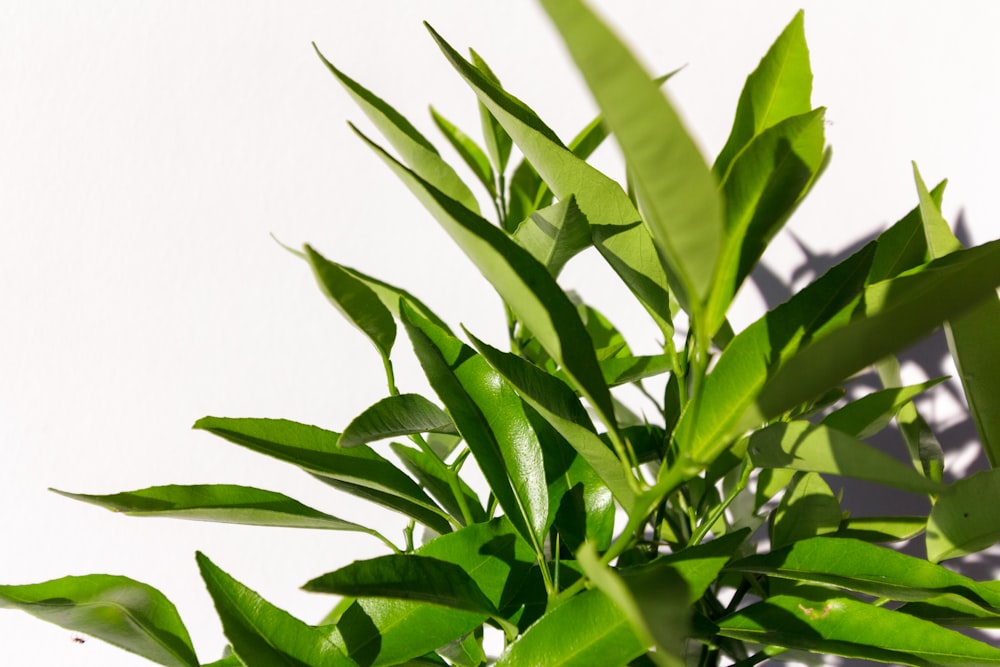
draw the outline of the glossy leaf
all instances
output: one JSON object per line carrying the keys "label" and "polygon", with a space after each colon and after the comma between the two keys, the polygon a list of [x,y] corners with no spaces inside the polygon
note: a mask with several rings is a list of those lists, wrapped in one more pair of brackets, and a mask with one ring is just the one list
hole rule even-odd
{"label": "glossy leaf", "polygon": [[910,467],[860,440],[832,428],[803,421],[793,421],[774,424],[754,433],[749,439],[748,452],[755,466],[769,468],[785,468],[810,472],[834,474],[873,482],[920,494],[935,494],[941,490],[941,486],[922,476]]}
{"label": "glossy leaf", "polygon": [[577,595],[548,612],[509,646],[496,662],[496,667],[521,667],[529,665],[544,665],[548,667],[590,667],[594,665],[622,665],[644,653],[649,646],[637,636],[628,618],[609,596],[600,590],[592,589]]}
{"label": "glossy leaf", "polygon": [[316,427],[286,420],[206,417],[195,423],[194,428],[206,430],[234,443],[293,464],[315,475],[323,482],[408,515],[440,533],[448,532],[451,528],[443,513],[413,480],[391,463],[364,445],[347,449],[338,446],[339,434]]}
{"label": "glossy leaf", "polygon": [[786,27],[765,55],[756,69],[748,77],[740,96],[733,127],[729,137],[714,166],[715,171],[721,178],[725,175],[734,159],[754,138],[768,128],[787,118],[808,112],[811,108],[812,75],[804,32],[803,12],[801,10]]}
{"label": "glossy leaf", "polygon": [[555,24],[622,150],[640,201],[644,220],[680,291],[677,297],[697,312],[708,297],[716,264],[725,236],[724,214],[716,180],[670,102],[619,38],[579,0],[542,0],[542,5]]}
{"label": "glossy leaf", "polygon": [[375,441],[396,436],[437,431],[437,432],[456,433],[455,427],[448,414],[419,394],[399,394],[382,399],[364,411],[345,428],[338,441],[338,446],[349,448]]}
{"label": "glossy leaf", "polygon": [[[983,449],[992,467],[1000,467],[1000,343],[997,336],[1000,331],[1000,296],[995,292],[989,295],[977,306],[963,315],[949,320],[945,325],[947,339]],[[940,213],[940,205],[931,197],[914,163],[914,172],[920,203],[920,209],[930,258],[942,257],[963,248]]]}
{"label": "glossy leaf", "polygon": [[756,643],[895,664],[928,667],[932,665],[959,665],[963,667],[1000,664],[1000,650],[933,623],[847,597],[835,597],[817,600],[780,594],[749,606],[719,621],[719,632],[722,636]]}
{"label": "glossy leaf", "polygon": [[895,387],[873,392],[847,404],[827,415],[822,421],[824,425],[836,429],[860,439],[868,437],[882,430],[892,419],[903,405],[907,404],[916,396],[946,379],[942,377],[906,387]]}
{"label": "glossy leaf", "polygon": [[36,584],[20,585],[0,585],[0,608],[17,609],[69,630],[84,633],[141,656],[153,662],[170,667],[196,667],[200,664],[193,649],[190,637],[173,604],[155,588],[123,576],[92,574],[83,576],[71,576]]}
{"label": "glossy leaf", "polygon": [[235,653],[246,667],[270,667],[277,665],[292,667],[344,667],[356,665],[328,637],[320,628],[310,626],[271,604],[219,568],[199,551],[197,559],[202,576],[214,602],[225,632]]}
{"label": "glossy leaf", "polygon": [[1000,501],[1000,468],[982,471],[948,485],[939,495],[930,514],[927,525],[926,542],[928,559],[935,562],[977,552],[1000,542],[1000,525],[997,521],[995,509]]}
{"label": "glossy leaf", "polygon": [[450,165],[443,160],[436,149],[415,127],[386,102],[345,74],[327,60],[314,44],[315,51],[329,70],[340,82],[370,120],[395,149],[404,163],[437,188],[473,211],[479,211],[476,198]]}
{"label": "glossy leaf", "polygon": [[771,549],[776,549],[806,538],[827,534],[837,531],[840,526],[842,516],[839,502],[829,487],[819,474],[810,472],[799,476],[785,494],[773,514],[773,524],[770,531]]}
{"label": "glossy leaf", "polygon": [[690,609],[688,605],[688,585],[682,576],[671,567],[648,568],[634,572],[626,579],[602,563],[593,545],[588,543],[576,553],[576,557],[592,584],[611,598],[628,619],[636,635],[647,646],[656,646],[654,661],[663,666],[683,666],[683,644],[688,632]]}
{"label": "glossy leaf", "polygon": [[670,327],[669,291],[665,274],[649,232],[621,186],[572,153],[544,123],[522,102],[501,89],[483,75],[428,26],[429,30],[447,58],[511,137],[558,198],[563,199],[573,196],[580,210],[590,223],[596,247],[664,330]]}
{"label": "glossy leaf", "polygon": [[[466,526],[467,522],[462,507],[462,501],[473,522],[485,522],[487,518],[477,495],[461,478],[456,472],[452,470],[438,458],[420,450],[397,443],[391,443],[390,447],[407,469],[428,492],[458,521]],[[457,494],[452,484],[458,485]],[[463,501],[458,500],[460,493]]]}
{"label": "glossy leaf", "polygon": [[836,537],[814,537],[768,553],[749,556],[730,565],[730,570],[759,574],[811,584],[837,587],[891,600],[922,600],[944,595],[960,597],[985,609],[992,609],[991,599],[996,600],[996,596],[981,587],[979,583],[939,565],[883,547],[852,539]]}
{"label": "glossy leaf", "polygon": [[419,360],[433,388],[448,409],[455,423],[476,459],[494,495],[508,517],[524,538],[541,552],[549,514],[549,502],[541,445],[518,396],[503,378],[469,347],[406,309],[404,303],[403,320]]}
{"label": "glossy leaf", "polygon": [[396,335],[396,327],[392,315],[372,289],[338,265],[328,260],[307,245],[305,249],[307,259],[321,288],[333,304],[348,320],[369,337],[384,358],[389,357]]}
{"label": "glossy leaf", "polygon": [[209,485],[177,485],[157,486],[139,490],[106,495],[77,494],[55,490],[61,495],[133,516],[157,516],[248,525],[354,531],[378,535],[374,530],[316,510],[280,493],[242,486],[225,484]]}
{"label": "glossy leaf", "polygon": [[475,264],[521,321],[533,332],[550,356],[558,362],[612,429],[613,423],[609,392],[602,379],[592,347],[573,304],[543,266],[501,230],[449,198],[385,153],[379,151],[385,161],[414,193]]}
{"label": "glossy leaf", "polygon": [[495,179],[489,158],[469,136],[431,107],[430,112],[436,125],[465,163],[493,197],[497,196]]}
{"label": "glossy leaf", "polygon": [[304,585],[303,589],[311,592],[332,593],[360,598],[369,597],[418,601],[449,608],[494,616],[499,613],[472,577],[457,564],[427,556],[407,554],[392,554],[354,563],[311,580]]}
{"label": "glossy leaf", "polygon": [[587,220],[576,205],[574,197],[570,197],[557,203],[533,213],[520,224],[514,233],[515,240],[543,265],[553,277],[557,277],[568,260],[592,244],[591,232]]}

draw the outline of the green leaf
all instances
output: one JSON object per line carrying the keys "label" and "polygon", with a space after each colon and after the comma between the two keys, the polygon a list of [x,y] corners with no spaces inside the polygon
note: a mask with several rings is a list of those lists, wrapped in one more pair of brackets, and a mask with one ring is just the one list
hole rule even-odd
{"label": "green leaf", "polygon": [[689,630],[691,611],[687,603],[688,587],[684,578],[670,566],[633,571],[628,578],[621,576],[601,562],[593,545],[587,542],[576,554],[577,559],[592,584],[615,602],[628,619],[637,637],[647,646],[655,646],[654,661],[661,666],[684,666],[683,645]]}
{"label": "green leaf", "polygon": [[[934,481],[941,482],[944,468],[944,454],[941,446],[926,420],[919,413],[911,400],[900,407],[896,415],[897,425],[906,445],[915,468]],[[877,372],[884,386],[888,388],[897,388],[902,386],[898,359],[893,355],[889,355],[875,363]]]}
{"label": "green leaf", "polygon": [[277,665],[292,667],[326,667],[355,666],[355,662],[343,654],[321,629],[308,625],[273,605],[220,569],[203,554],[198,551],[197,559],[200,571],[214,602],[226,635],[239,659],[248,667],[271,667]]}
{"label": "green leaf", "polygon": [[379,535],[371,529],[316,510],[280,493],[249,487],[225,484],[208,485],[177,485],[155,486],[139,490],[106,495],[77,494],[54,490],[58,494],[132,516],[157,516],[216,522],[263,526],[306,528],[362,532]]}
{"label": "green leaf", "polygon": [[307,259],[321,288],[333,304],[348,320],[369,337],[384,359],[389,357],[396,335],[396,327],[392,315],[372,289],[338,265],[326,259],[307,245],[305,249]]}
{"label": "green leaf", "polygon": [[673,363],[670,355],[666,354],[647,356],[634,356],[614,357],[600,361],[599,364],[606,383],[611,387],[629,383],[634,383],[646,378],[658,376],[673,370]]}
{"label": "green leaf", "polygon": [[906,601],[923,600],[946,595],[959,597],[990,610],[996,597],[974,580],[951,571],[944,567],[888,548],[853,539],[838,537],[816,537],[796,542],[790,546],[764,554],[753,555],[732,563],[727,570],[759,574],[806,583],[841,588],[881,598]]}
{"label": "green leaf", "polygon": [[419,360],[430,383],[449,411],[455,423],[476,459],[494,495],[508,517],[526,540],[541,554],[549,513],[549,501],[541,446],[526,414],[521,400],[505,380],[470,348],[406,308],[403,304],[403,320]]}
{"label": "green leaf", "polygon": [[[869,274],[868,285],[895,277],[928,261],[928,254],[919,207],[918,205],[879,236],[877,249]],[[940,206],[947,181],[941,181],[931,192],[931,199]]]}
{"label": "green leaf", "polygon": [[418,601],[449,608],[494,616],[499,613],[471,576],[457,564],[427,556],[407,554],[393,554],[362,561],[357,561],[339,570],[322,575],[306,583],[302,589],[312,592],[331,593],[361,598],[370,597]]}
{"label": "green leaf", "polygon": [[404,163],[448,196],[474,211],[479,211],[476,198],[450,165],[445,162],[431,143],[407,120],[383,100],[331,64],[313,44],[317,54],[329,70],[340,82],[366,115],[398,153]]}
{"label": "green leaf", "polygon": [[942,377],[906,387],[893,387],[868,394],[832,412],[821,421],[824,425],[836,429],[860,439],[866,438],[882,430],[891,420],[903,405],[907,404],[916,396],[946,379]]}
{"label": "green leaf", "polygon": [[996,581],[978,583],[977,592],[982,593],[987,602],[991,605],[991,609],[984,609],[981,605],[973,603],[962,597],[948,595],[930,598],[917,602],[909,602],[900,607],[899,611],[943,625],[965,627],[1000,627],[1000,587],[1000,582]]}
{"label": "green leaf", "polygon": [[827,534],[837,531],[840,525],[842,516],[839,502],[829,487],[819,474],[811,473],[800,474],[782,498],[773,515],[773,524],[770,531],[771,549],[776,549],[806,538]]}
{"label": "green leaf", "polygon": [[720,178],[726,174],[730,164],[752,139],[768,128],[789,117],[808,112],[811,108],[812,71],[810,67],[808,47],[805,40],[803,12],[799,11],[777,39],[748,78],[739,99],[733,127],[727,142],[716,161],[714,169]]}
{"label": "green leaf", "polygon": [[595,665],[623,665],[646,652],[648,645],[637,636],[628,618],[613,600],[599,589],[592,589],[577,595],[549,611],[523,634],[507,647],[496,663],[496,667],[521,667],[527,665],[544,665],[548,667],[591,667]]}
{"label": "green leaf", "polygon": [[[359,663],[372,666],[395,665],[423,655],[465,635],[481,625],[486,618],[486,614],[448,609],[413,601],[367,598],[349,604],[330,637]],[[489,600],[508,618],[523,604],[522,591],[532,572],[537,572],[534,552],[505,519],[494,519],[488,523],[471,525],[433,540],[416,550],[418,554],[453,563],[461,567],[476,583]]]}
{"label": "green leaf", "polygon": [[342,269],[365,283],[378,297],[395,318],[399,319],[399,304],[401,299],[405,299],[409,305],[419,312],[422,316],[430,320],[443,329],[450,331],[448,325],[442,320],[422,302],[410,293],[404,290],[381,281],[349,267],[338,265]]}
{"label": "green leaf", "polygon": [[632,507],[635,500],[635,494],[625,475],[621,462],[597,434],[587,413],[573,390],[560,380],[542,371],[514,354],[503,352],[492,347],[470,335],[470,339],[480,353],[517,391],[519,395],[542,415],[567,441],[594,470],[622,506],[627,509]]}
{"label": "green leaf", "polygon": [[586,218],[576,205],[575,200],[572,196],[557,203],[533,213],[520,224],[514,233],[514,239],[545,267],[553,277],[557,277],[568,260],[592,244],[591,232]]}
{"label": "green leaf", "polygon": [[[973,309],[961,316],[949,320],[945,325],[947,340],[968,402],[969,408],[980,436],[981,445],[992,467],[1000,467],[1000,344],[997,339],[997,333],[1000,329],[1000,297],[994,291]],[[929,193],[914,163],[913,169],[920,201],[920,210],[930,256],[935,259],[963,249],[941,214],[939,205]]]}
{"label": "green leaf", "polygon": [[377,503],[416,519],[439,533],[450,532],[451,527],[443,512],[420,488],[413,480],[391,463],[364,445],[347,449],[338,446],[339,434],[316,427],[286,420],[206,417],[195,423],[194,428],[206,430],[231,442],[300,467],[327,484]]}
{"label": "green leaf", "polygon": [[1000,501],[1000,468],[982,471],[948,485],[939,495],[929,516],[926,537],[928,559],[936,562],[977,552],[1000,542],[1000,524],[996,519],[995,509]]}
{"label": "green leaf", "polygon": [[856,517],[852,516],[842,520],[840,529],[836,532],[836,536],[863,540],[869,542],[897,542],[911,539],[924,531],[928,519],[924,516],[886,516]]}
{"label": "green leaf", "polygon": [[456,484],[468,510],[474,523],[485,522],[487,518],[477,495],[461,478],[457,473],[446,465],[437,457],[399,443],[391,443],[390,447],[403,464],[425,489],[458,521],[465,526],[467,522],[460,501],[452,484]]}
{"label": "green leaf", "polygon": [[733,639],[814,652],[919,667],[930,667],[934,665],[959,665],[963,667],[1000,664],[1000,650],[933,623],[847,597],[822,597],[818,599],[781,595],[749,606],[719,621],[719,634]]}
{"label": "green leaf", "polygon": [[469,63],[431,28],[427,27],[447,58],[476,93],[480,100],[510,135],[532,166],[542,177],[558,198],[565,199],[574,196],[577,205],[590,224],[596,247],[651,314],[662,329],[670,329],[669,291],[665,274],[649,231],[642,223],[639,214],[620,185],[572,153],[529,107],[497,86]]}
{"label": "green leaf", "polygon": [[1000,283],[1000,240],[955,252],[896,278],[869,285],[855,308],[844,311],[845,318],[835,318],[829,331],[817,335],[815,342],[799,352],[779,369],[760,393],[755,410],[748,414],[747,423],[759,422],[761,416],[773,417],[803,401],[815,397],[833,385],[890,353],[906,348],[947,320],[952,320],[996,295],[995,289]]}
{"label": "green leaf", "polygon": [[489,158],[470,137],[441,115],[431,106],[430,112],[435,123],[439,129],[477,178],[484,186],[493,198],[497,196],[495,179]]}
{"label": "green leaf", "polygon": [[856,438],[834,429],[804,421],[793,421],[774,424],[754,433],[749,439],[748,451],[755,466],[769,468],[785,468],[803,471],[834,474],[869,481],[920,494],[936,494],[942,489],[940,485],[922,476],[912,468]]}
{"label": "green leaf", "polygon": [[550,356],[558,362],[611,428],[614,423],[609,392],[602,379],[592,346],[573,304],[543,266],[501,230],[449,198],[384,152],[379,151],[386,162],[422,202],[476,265],[522,322],[533,332]]}
{"label": "green leaf", "polygon": [[84,633],[168,667],[196,667],[200,664],[193,649],[190,637],[173,604],[155,588],[123,576],[92,574],[83,576],[70,576],[41,583],[24,585],[0,585],[0,608],[17,609],[69,630]]}
{"label": "green leaf", "polygon": [[644,220],[678,288],[678,299],[696,314],[708,297],[716,264],[725,237],[724,214],[715,179],[672,105],[624,44],[580,0],[542,0],[542,4],[558,29],[622,150],[640,201]]}
{"label": "green leaf", "polygon": [[349,448],[375,441],[400,435],[434,432],[456,433],[454,424],[446,413],[424,397],[416,394],[400,394],[384,398],[365,410],[345,428],[338,442],[339,446]]}
{"label": "green leaf", "polygon": [[[499,174],[505,172],[512,146],[512,139],[484,105],[480,102],[479,107],[483,133],[487,149]],[[476,68],[496,86],[501,87],[500,80],[478,53],[470,48],[470,56]]]}

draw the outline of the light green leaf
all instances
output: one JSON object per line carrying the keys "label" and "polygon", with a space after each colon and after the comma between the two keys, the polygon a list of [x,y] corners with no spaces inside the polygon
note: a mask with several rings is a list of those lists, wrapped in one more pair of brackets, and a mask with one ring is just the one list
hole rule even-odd
{"label": "light green leaf", "polygon": [[751,140],[768,128],[789,117],[810,111],[812,80],[808,48],[805,40],[803,12],[799,11],[770,48],[754,71],[748,77],[740,96],[732,131],[714,166],[714,170],[721,178],[727,173],[730,164]]}
{"label": "light green leaf", "polygon": [[495,177],[488,157],[470,137],[441,115],[431,106],[430,112],[435,123],[439,129],[477,178],[484,186],[492,197],[497,197]]}
{"label": "light green leaf", "polygon": [[398,153],[404,163],[439,190],[474,211],[479,211],[476,198],[450,165],[445,162],[431,143],[407,120],[383,100],[346,75],[326,59],[313,43],[317,54],[329,70],[340,82],[366,115]]}
{"label": "light green leaf", "polygon": [[446,413],[424,397],[416,394],[400,394],[384,398],[365,410],[345,428],[338,442],[338,446],[349,448],[375,441],[400,435],[434,432],[457,433],[454,424]]}
{"label": "light green leaf", "polygon": [[918,667],[931,667],[935,665],[954,665],[964,667],[1000,664],[1000,650],[928,621],[846,597],[829,597],[818,593],[816,599],[786,595],[775,596],[742,609],[718,622],[720,635],[740,640],[826,654]]}
{"label": "light green leaf", "polygon": [[677,295],[682,304],[697,314],[708,297],[716,264],[725,236],[724,214],[716,180],[670,102],[628,49],[600,19],[578,0],[542,0],[542,4],[558,29],[622,150],[640,201],[644,220],[679,290]]}
{"label": "light green leaf", "polygon": [[399,304],[401,299],[405,299],[409,305],[419,312],[422,316],[430,320],[440,327],[450,332],[448,325],[442,320],[422,302],[410,293],[404,290],[381,281],[349,267],[338,265],[342,269],[365,283],[378,297],[395,318],[399,319]]}
{"label": "light green leaf", "polygon": [[637,382],[645,378],[658,376],[673,370],[673,363],[670,355],[666,354],[647,356],[628,356],[608,358],[599,362],[600,367],[606,383],[610,387]]}
{"label": "light green leaf", "polygon": [[[505,173],[512,146],[512,139],[492,115],[487,107],[480,102],[479,107],[483,133],[487,149],[499,173]],[[502,87],[499,79],[478,53],[470,48],[470,56],[476,68],[498,88]]]}
{"label": "light green leaf", "polygon": [[782,498],[773,515],[773,523],[770,532],[772,550],[785,546],[806,538],[832,533],[839,528],[842,516],[839,502],[829,487],[819,474],[810,472],[798,476]]}
{"label": "light green leaf", "polygon": [[235,653],[246,667],[272,667],[279,665],[290,667],[340,667],[357,666],[328,637],[321,629],[309,625],[271,604],[219,568],[203,554],[198,551],[197,560],[202,576],[213,599],[225,632]]}
{"label": "light green leaf", "polygon": [[[1000,331],[1000,298],[995,291],[974,308],[959,317],[950,319],[945,325],[947,340],[968,402],[969,408],[980,436],[981,445],[992,467],[1000,467],[1000,343],[997,336]],[[929,193],[914,163],[913,168],[920,201],[920,209],[929,252],[932,258],[942,257],[963,248],[941,214],[939,205]]]}
{"label": "light green leaf", "polygon": [[338,265],[326,259],[307,245],[305,249],[307,259],[321,288],[333,304],[348,320],[369,337],[384,358],[388,358],[396,336],[396,327],[392,315],[372,289]]}
{"label": "light green leaf", "polygon": [[750,436],[747,449],[755,466],[769,468],[782,468],[839,475],[874,482],[920,494],[936,494],[942,489],[940,485],[922,476],[910,467],[867,444],[838,430],[804,421],[774,423]]}
{"label": "light green leaf", "polygon": [[548,270],[553,277],[557,277],[568,260],[593,243],[588,222],[576,205],[575,200],[572,196],[557,203],[533,213],[522,222],[514,233],[514,239]]}
{"label": "light green leaf", "polygon": [[525,539],[541,554],[549,513],[549,502],[541,444],[525,412],[521,400],[506,381],[475,351],[402,305],[403,320],[419,360],[430,383],[449,411],[455,423],[476,459],[494,495],[507,516]]}
{"label": "light green leaf", "polygon": [[363,532],[378,536],[376,531],[316,510],[280,493],[250,487],[226,484],[208,485],[177,485],[155,486],[139,490],[106,495],[79,494],[53,490],[61,495],[133,516],[157,516],[248,525],[321,529]]}
{"label": "light green leaf", "polygon": [[408,554],[392,554],[354,563],[311,580],[304,585],[303,589],[312,592],[331,593],[360,598],[387,598],[422,602],[454,609],[495,616],[499,613],[471,576],[457,564],[427,556]]}
{"label": "light green leaf", "polygon": [[995,509],[1000,501],[1000,469],[995,468],[987,471],[981,471],[948,486],[939,494],[928,520],[926,538],[928,559],[936,562],[977,552],[1000,542],[1000,525],[997,521]]}
{"label": "light green leaf", "polygon": [[[462,506],[463,502],[474,523],[485,522],[487,518],[477,495],[461,478],[459,474],[443,463],[441,459],[417,449],[397,443],[391,443],[390,447],[407,469],[428,492],[458,521],[464,525],[468,524]],[[459,501],[459,493],[463,499]],[[453,484],[458,488],[457,493]]]}
{"label": "light green leaf", "polygon": [[891,420],[902,406],[908,403],[916,396],[946,379],[942,377],[925,382],[905,387],[894,387],[870,393],[832,412],[821,421],[824,425],[836,429],[860,439],[866,438],[882,430]]}
{"label": "light green leaf", "polygon": [[628,618],[609,596],[597,588],[577,595],[548,612],[507,648],[496,663],[496,667],[521,667],[529,665],[544,665],[548,667],[592,667],[596,665],[623,665],[645,652],[649,646],[637,636]]}
{"label": "light green leaf", "polygon": [[153,662],[170,667],[196,667],[200,664],[193,649],[190,637],[173,604],[157,589],[123,576],[92,574],[83,576],[71,576],[36,584],[20,585],[0,585],[0,608],[17,609],[69,630],[84,633],[141,656]]}
{"label": "light green leaf", "polygon": [[689,630],[691,610],[687,603],[688,587],[684,578],[675,570],[669,566],[632,571],[628,578],[623,577],[602,563],[593,545],[587,542],[576,554],[576,558],[593,585],[614,601],[628,619],[637,637],[647,646],[655,646],[656,650],[652,655],[657,665],[683,667],[683,644]]}
{"label": "light green leaf", "polygon": [[1000,599],[1000,582],[996,581],[980,582],[977,589],[991,606],[989,610],[962,597],[950,595],[935,597],[917,602],[910,602],[900,607],[899,611],[943,625],[963,627],[1000,627]]}
{"label": "light green leaf", "polygon": [[386,162],[423,203],[475,264],[514,312],[518,319],[533,332],[550,356],[558,362],[603,418],[610,429],[614,424],[609,392],[602,379],[593,348],[573,304],[543,266],[501,230],[441,193],[383,151],[379,151]]}
{"label": "light green leaf", "polygon": [[590,223],[596,247],[656,320],[661,329],[670,330],[669,292],[665,273],[648,229],[642,224],[639,214],[620,185],[588,164],[564,146],[553,131],[544,124],[530,108],[497,86],[469,63],[429,26],[432,35],[450,62],[473,89],[481,101],[508,132],[532,166],[560,200],[574,195],[577,206]]}
{"label": "light green leaf", "polygon": [[[910,401],[900,407],[896,415],[897,425],[906,445],[915,468],[934,481],[941,482],[944,468],[944,454],[941,446],[926,420],[919,414],[914,403]],[[889,355],[875,363],[876,370],[884,386],[888,388],[897,388],[902,386],[898,359],[893,355]]]}
{"label": "light green leaf", "polygon": [[924,531],[928,519],[924,516],[882,516],[860,517],[851,516],[842,520],[840,529],[836,532],[836,536],[858,539],[870,542],[897,542],[911,539]]}
{"label": "light green leaf", "polygon": [[451,527],[443,512],[412,479],[388,461],[364,445],[348,449],[338,447],[339,434],[316,427],[286,420],[206,417],[195,423],[194,428],[206,430],[234,443],[293,464],[315,475],[320,481],[405,514],[441,533],[450,531]]}

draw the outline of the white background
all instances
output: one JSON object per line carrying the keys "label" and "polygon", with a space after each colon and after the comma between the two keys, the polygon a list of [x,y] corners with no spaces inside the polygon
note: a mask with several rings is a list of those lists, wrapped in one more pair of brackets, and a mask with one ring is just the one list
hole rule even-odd
{"label": "white background", "polygon": [[[274,602],[315,623],[334,600],[297,591],[307,579],[384,548],[367,536],[126,518],[46,492],[47,487],[104,494],[164,483],[236,482],[277,490],[346,519],[375,521],[397,540],[400,523],[386,513],[335,494],[293,469],[188,428],[201,415],[285,417],[337,430],[385,392],[379,363],[368,342],[323,301],[303,263],[277,247],[269,233],[294,246],[308,241],[330,258],[407,287],[448,320],[499,343],[503,337],[497,299],[390,172],[351,135],[344,120],[367,122],[312,52],[312,40],[341,68],[386,98],[453,157],[427,118],[429,102],[471,134],[479,131],[474,99],[420,26],[424,18],[458,48],[476,47],[505,83],[568,140],[595,112],[544,16],[533,3],[488,1],[338,2],[8,2],[0,4],[0,537],[0,583],[28,583],[92,571],[125,574],[159,587],[177,604],[204,663],[218,658],[225,641],[192,557],[196,549]],[[598,2],[656,74],[689,64],[668,89],[706,154],[715,156],[726,138],[743,79],[803,3],[815,77],[814,102],[827,106],[834,163],[790,225],[799,239],[816,254],[835,253],[892,222],[916,203],[909,160],[918,160],[928,184],[949,176],[944,212],[951,220],[963,208],[974,242],[997,238],[997,93],[999,4],[772,2]],[[137,665],[144,661],[94,641],[77,645],[69,632],[10,610],[0,613],[0,665]],[[566,284],[578,287],[623,327],[635,349],[650,348],[641,315],[603,288],[599,264],[584,259],[567,269]],[[804,257],[786,234],[766,261],[779,274],[788,276]],[[400,337],[400,383],[405,390],[422,387]],[[758,301],[751,290],[737,322],[745,325]],[[601,156],[615,170],[614,152]]]}

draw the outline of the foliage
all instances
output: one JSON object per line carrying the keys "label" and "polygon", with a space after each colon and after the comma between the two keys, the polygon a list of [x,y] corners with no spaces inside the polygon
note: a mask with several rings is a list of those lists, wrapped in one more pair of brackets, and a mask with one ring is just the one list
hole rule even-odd
{"label": "foliage", "polygon": [[[385,367],[389,396],[360,412],[340,433],[284,420],[205,417],[195,427],[303,469],[314,479],[400,513],[410,520],[402,545],[365,526],[315,510],[279,493],[234,485],[162,486],[110,495],[63,494],[127,514],[370,533],[391,552],[317,576],[304,589],[343,596],[319,626],[292,618],[198,553],[197,562],[231,645],[217,665],[679,665],[756,664],[790,649],[909,665],[1000,664],[1000,651],[954,629],[1000,625],[1000,588],[956,574],[938,563],[1000,542],[1000,528],[989,510],[1000,501],[997,468],[944,485],[939,445],[912,401],[937,381],[901,387],[895,353],[944,324],[986,456],[1000,464],[1000,350],[994,334],[1000,324],[1000,241],[963,249],[940,214],[941,186],[929,191],[914,166],[918,205],[885,232],[739,333],[732,330],[726,312],[767,246],[814,184],[828,161],[822,109],[811,106],[811,72],[800,12],[746,80],[729,139],[712,166],[705,161],[667,97],[621,41],[579,0],[541,0],[603,113],[568,144],[502,85],[478,53],[467,59],[429,28],[446,58],[475,92],[482,118],[485,148],[435,110],[432,121],[472,172],[496,219],[482,218],[478,198],[426,137],[383,100],[323,58],[394,151],[354,129],[438,221],[501,296],[507,312],[510,351],[493,348],[469,332],[455,332],[415,296],[305,248],[300,254],[331,303],[372,342]],[[121,646],[161,665],[200,665],[177,611],[156,589],[123,577],[92,575],[0,588],[0,603]],[[662,353],[635,356],[612,323],[557,282],[565,263],[594,246],[663,333]],[[853,477],[930,499],[926,516],[848,516],[827,475]],[[400,392],[391,365],[404,332],[436,397]],[[629,174],[624,187],[586,161],[608,135],[619,141]],[[896,419],[912,466],[865,442]],[[619,387],[633,385],[655,403],[655,415],[638,424],[621,406]],[[874,364],[885,387],[844,402],[844,383]],[[886,545],[922,536],[929,559],[905,555]],[[500,656],[487,656],[486,630],[503,635]],[[486,495],[466,481],[475,464],[490,488]]]}

